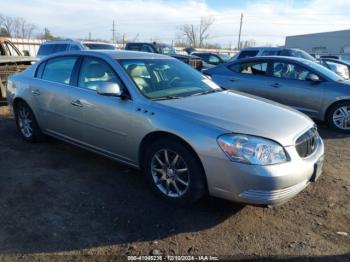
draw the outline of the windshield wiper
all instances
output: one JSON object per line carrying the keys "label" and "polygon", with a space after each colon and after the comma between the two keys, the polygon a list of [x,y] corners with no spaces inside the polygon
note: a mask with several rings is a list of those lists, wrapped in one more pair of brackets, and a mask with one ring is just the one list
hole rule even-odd
{"label": "windshield wiper", "polygon": [[197,96],[206,94],[220,92],[225,90],[223,89],[210,89],[212,90],[201,91],[203,92],[196,93],[190,96]]}
{"label": "windshield wiper", "polygon": [[176,99],[183,98],[180,96],[164,96],[166,97],[162,97],[151,99],[157,101],[163,100],[167,100]]}

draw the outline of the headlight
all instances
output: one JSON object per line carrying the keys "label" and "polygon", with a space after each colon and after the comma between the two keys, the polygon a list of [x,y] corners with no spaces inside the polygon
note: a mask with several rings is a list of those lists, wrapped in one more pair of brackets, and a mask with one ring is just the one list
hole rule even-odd
{"label": "headlight", "polygon": [[218,144],[220,147],[232,161],[258,165],[269,165],[281,163],[288,161],[286,154],[282,146],[270,140],[252,136],[247,135],[233,134],[227,134],[220,136],[217,140]]}

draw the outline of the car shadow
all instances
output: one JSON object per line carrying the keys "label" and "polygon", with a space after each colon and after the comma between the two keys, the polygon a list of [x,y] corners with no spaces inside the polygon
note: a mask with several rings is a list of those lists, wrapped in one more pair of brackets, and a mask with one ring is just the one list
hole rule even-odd
{"label": "car shadow", "polygon": [[318,126],[319,133],[323,139],[327,140],[328,139],[340,139],[350,137],[350,133],[344,133],[338,132],[330,128],[325,124],[327,123],[321,122],[317,122],[317,126]]}
{"label": "car shadow", "polygon": [[[239,212],[244,206],[227,201],[207,197],[188,209],[166,204],[151,193],[141,172],[92,153],[53,139],[48,139],[45,143],[33,145],[22,142],[16,134],[15,127],[11,124],[4,133],[5,137],[0,147],[0,155],[6,152],[0,159],[0,165],[4,172],[0,172],[0,254],[23,254],[67,251],[118,244],[125,244],[137,241],[148,241],[161,239],[184,232],[196,232],[213,227]],[[21,159],[20,162],[10,161],[14,159]]]}

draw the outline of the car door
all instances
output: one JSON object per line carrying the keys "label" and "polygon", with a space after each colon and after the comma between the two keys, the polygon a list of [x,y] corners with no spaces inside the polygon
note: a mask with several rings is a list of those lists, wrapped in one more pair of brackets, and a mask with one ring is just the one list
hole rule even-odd
{"label": "car door", "polygon": [[77,140],[81,140],[81,127],[79,124],[82,114],[80,110],[76,110],[77,106],[73,104],[72,97],[72,87],[71,85],[73,72],[78,60],[78,56],[60,56],[47,60],[40,64],[36,73],[36,78],[32,83],[30,87],[32,96],[35,101],[37,116],[40,127],[45,131],[50,133],[67,139],[72,138]]}
{"label": "car door", "polygon": [[[269,93],[267,92],[269,88],[269,84],[271,80],[267,73],[268,71],[268,61],[259,59],[260,60],[252,60],[241,62],[236,62],[232,64],[227,67],[228,71],[224,74],[220,76],[221,80],[219,82],[220,86],[225,88],[232,89],[262,97],[269,98]],[[215,82],[216,76],[213,78]]]}
{"label": "car door", "polygon": [[[317,73],[302,65],[294,62],[281,60],[273,60],[271,63],[271,70],[272,80],[269,84],[269,97],[273,100],[295,108],[313,117],[317,117],[322,106],[324,95],[324,85],[322,81],[318,82],[313,82],[307,78],[312,74],[317,74]],[[317,76],[322,79],[320,75]]]}
{"label": "car door", "polygon": [[105,61],[99,58],[86,56],[83,60],[80,69],[80,73],[78,78],[77,85],[74,89],[75,101],[81,105],[81,109],[83,113],[81,121],[83,125],[83,142],[90,147],[107,155],[126,161],[130,161],[128,157],[131,150],[128,145],[131,131],[130,128],[135,113],[133,100],[129,99],[125,99],[118,97],[101,95],[96,92],[97,86],[104,82],[108,82],[117,83],[121,88],[125,88],[119,77],[110,65]]}

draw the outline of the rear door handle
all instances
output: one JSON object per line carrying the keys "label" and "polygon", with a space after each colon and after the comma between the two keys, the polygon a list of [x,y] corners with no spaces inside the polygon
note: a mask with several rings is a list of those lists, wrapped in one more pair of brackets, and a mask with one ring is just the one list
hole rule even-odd
{"label": "rear door handle", "polygon": [[275,83],[271,85],[273,86],[271,87],[277,88],[281,87],[281,84],[277,83]]}
{"label": "rear door handle", "polygon": [[32,94],[38,96],[40,95],[40,92],[37,88],[36,90],[32,90]]}
{"label": "rear door handle", "polygon": [[238,78],[230,78],[229,81],[234,82],[238,80]]}
{"label": "rear door handle", "polygon": [[71,105],[78,107],[83,107],[83,105],[80,100],[75,100],[71,102]]}

